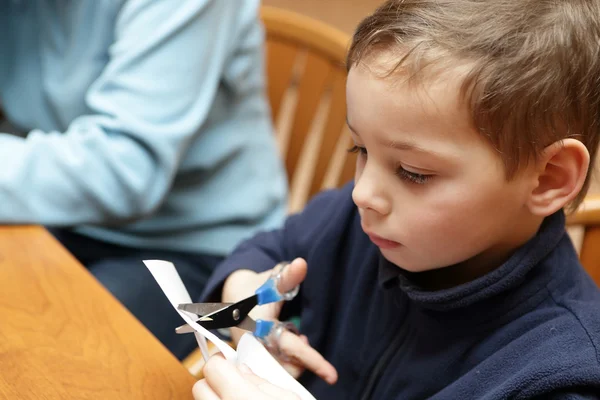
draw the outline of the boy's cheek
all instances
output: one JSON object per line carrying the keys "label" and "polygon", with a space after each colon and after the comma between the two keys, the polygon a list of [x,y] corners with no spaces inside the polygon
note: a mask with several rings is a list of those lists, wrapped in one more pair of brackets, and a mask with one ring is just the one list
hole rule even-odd
{"label": "boy's cheek", "polygon": [[469,210],[447,209],[446,212],[435,212],[419,214],[414,214],[397,225],[405,228],[393,238],[403,245],[395,251],[383,252],[387,259],[393,263],[409,270],[425,270],[458,263],[472,257],[486,248],[490,240],[495,234],[495,229],[485,215],[481,216],[469,215]]}

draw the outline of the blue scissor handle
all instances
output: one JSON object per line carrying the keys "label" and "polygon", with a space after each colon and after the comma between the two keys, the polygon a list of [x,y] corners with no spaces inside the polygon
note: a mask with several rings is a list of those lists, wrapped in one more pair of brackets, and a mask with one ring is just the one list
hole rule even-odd
{"label": "blue scissor handle", "polygon": [[258,305],[262,305],[266,304],[280,301],[282,298],[282,296],[277,289],[275,280],[273,278],[269,278],[265,283],[256,290],[256,294],[258,298]]}
{"label": "blue scissor handle", "polygon": [[283,361],[289,361],[289,357],[282,353],[279,347],[279,342],[281,334],[286,330],[299,335],[300,333],[295,324],[291,322],[256,320],[256,328],[253,335],[270,351],[277,355],[278,358]]}
{"label": "blue scissor handle", "polygon": [[266,282],[255,291],[258,305],[262,305],[283,300],[287,301],[293,299],[297,294],[299,290],[299,286],[297,286],[288,292],[281,294],[277,288],[279,281],[280,281],[282,272],[285,266],[289,264],[288,262],[282,262],[275,267],[271,276]]}
{"label": "blue scissor handle", "polygon": [[270,321],[258,319],[257,321],[256,319],[256,328],[254,332],[255,337],[256,337],[262,340],[266,339],[269,335],[273,329],[275,325],[275,321]]}

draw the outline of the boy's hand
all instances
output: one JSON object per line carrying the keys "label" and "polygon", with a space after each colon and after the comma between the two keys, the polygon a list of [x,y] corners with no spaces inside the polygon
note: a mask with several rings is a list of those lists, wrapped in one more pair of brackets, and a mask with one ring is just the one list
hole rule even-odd
{"label": "boy's hand", "polygon": [[[297,379],[305,369],[309,369],[330,384],[337,382],[337,371],[323,356],[310,346],[307,339],[304,335],[298,336],[291,332],[286,331],[281,334],[279,342],[279,350],[286,358],[293,361],[283,361],[275,354],[284,368]],[[263,284],[271,275],[272,269],[259,274],[249,270],[238,270],[230,275],[223,285],[222,302],[235,302],[254,294],[255,290]],[[281,293],[288,292],[305,279],[307,271],[307,265],[304,259],[298,258],[284,268],[278,289]],[[277,320],[282,307],[282,302],[278,302],[256,307],[249,314],[253,319]],[[231,328],[232,340],[237,344],[242,335],[246,331],[236,328]]]}
{"label": "boy's hand", "polygon": [[293,393],[275,386],[253,374],[245,365],[238,367],[227,361],[221,355],[215,355],[209,359],[203,370],[205,379],[198,381],[193,388],[193,395],[195,400],[239,400],[243,399],[262,400],[298,400],[299,398]]}

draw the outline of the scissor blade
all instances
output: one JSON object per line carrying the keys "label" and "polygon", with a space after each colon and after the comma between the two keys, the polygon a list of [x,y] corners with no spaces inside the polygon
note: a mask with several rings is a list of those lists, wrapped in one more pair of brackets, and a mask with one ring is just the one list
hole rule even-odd
{"label": "scissor blade", "polygon": [[229,306],[234,303],[186,303],[182,304],[179,304],[177,308],[180,310],[203,316],[217,312]]}
{"label": "scissor blade", "polygon": [[[254,333],[256,329],[256,322],[251,317],[247,316],[237,327]],[[185,324],[176,328],[176,334],[183,334],[192,333],[195,331],[189,324]],[[199,324],[204,326],[204,322],[201,318],[198,322]]]}
{"label": "scissor blade", "polygon": [[186,324],[185,324],[176,328],[176,334],[183,334],[192,333],[195,331],[190,325]]}
{"label": "scissor blade", "polygon": [[254,319],[253,319],[249,316],[248,316],[236,327],[254,333],[256,329],[256,323]]}
{"label": "scissor blade", "polygon": [[207,320],[205,318],[197,322],[207,329],[217,329],[233,327],[240,325],[246,318],[249,312],[257,305],[258,299],[257,294],[238,302],[230,305],[221,310],[206,315],[203,317],[209,317],[213,320]]}

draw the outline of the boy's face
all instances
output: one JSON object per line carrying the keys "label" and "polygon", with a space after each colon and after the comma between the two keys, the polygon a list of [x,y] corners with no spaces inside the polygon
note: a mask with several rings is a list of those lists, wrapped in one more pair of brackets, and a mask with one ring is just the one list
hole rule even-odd
{"label": "boy's face", "polygon": [[540,221],[529,212],[526,203],[537,182],[535,171],[528,167],[512,180],[506,181],[503,164],[497,152],[472,126],[468,110],[459,99],[460,79],[449,71],[437,79],[410,85],[402,81],[402,77],[378,78],[366,66],[356,66],[350,69],[347,84],[348,121],[358,152],[353,199],[359,209],[363,229],[389,261],[407,270],[415,272],[435,269],[461,263],[492,268],[502,263],[511,252],[535,233]]}

